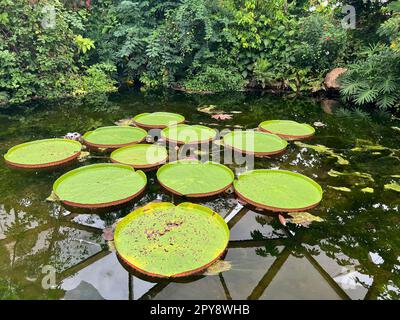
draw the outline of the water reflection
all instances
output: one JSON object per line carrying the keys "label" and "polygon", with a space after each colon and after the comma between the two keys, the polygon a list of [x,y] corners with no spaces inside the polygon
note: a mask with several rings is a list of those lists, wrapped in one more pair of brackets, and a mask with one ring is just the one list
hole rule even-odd
{"label": "water reflection", "polygon": [[[291,99],[266,95],[195,96],[165,93],[128,94],[106,99],[102,96],[95,99],[74,100],[0,109],[0,150],[3,155],[12,146],[29,140],[61,136],[69,132],[84,132],[99,126],[112,125],[116,121],[139,113],[157,110],[182,113],[191,124],[200,123],[220,129],[239,125],[247,129],[255,128],[262,120],[279,118],[311,123],[320,122],[325,125],[317,128],[317,135],[309,144],[320,144],[343,156],[350,163],[346,165],[338,163],[335,157],[291,144],[283,156],[267,159],[256,159],[254,168],[278,168],[296,171],[316,179],[325,191],[322,203],[310,213],[324,217],[325,222],[312,224],[308,229],[292,226],[284,228],[273,214],[244,207],[230,222],[231,240],[225,259],[233,265],[230,270],[211,276],[198,276],[180,281],[148,281],[124,268],[101,236],[101,230],[111,225],[135,208],[155,200],[181,202],[186,200],[166,193],[157,184],[154,171],[146,173],[150,184],[141,198],[121,209],[105,213],[81,212],[66,209],[57,204],[46,202],[53,182],[69,168],[43,173],[14,171],[0,163],[0,299],[189,299],[266,299],[285,298],[307,299],[311,298],[340,299],[400,299],[400,293],[400,232],[399,216],[400,200],[396,191],[383,189],[385,184],[400,181],[392,176],[400,173],[400,165],[398,149],[400,137],[390,129],[400,124],[384,113],[366,114],[344,111],[338,106],[321,108],[320,102],[310,99]],[[230,193],[198,201],[227,217],[238,203]],[[215,105],[226,114],[233,111],[231,120],[218,122],[205,113],[198,112],[197,107]],[[43,268],[47,264],[55,267],[57,274],[55,288],[49,290],[42,288]],[[382,150],[351,151],[360,144],[360,140],[368,140],[370,144],[384,146]],[[374,181],[351,175],[332,176],[327,173],[333,170],[342,173],[369,173]],[[343,192],[328,188],[327,185],[350,188],[351,192]],[[361,188],[373,187],[374,193],[363,193]],[[94,163],[108,160],[101,157],[88,161]],[[233,164],[230,168],[242,170],[242,166]]]}

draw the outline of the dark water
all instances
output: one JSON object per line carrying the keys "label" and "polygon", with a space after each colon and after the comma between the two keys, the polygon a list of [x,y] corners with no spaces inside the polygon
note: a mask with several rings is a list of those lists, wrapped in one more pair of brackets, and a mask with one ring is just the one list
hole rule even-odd
{"label": "dark water", "polygon": [[[169,111],[184,114],[191,124],[202,123],[220,129],[237,125],[247,128],[255,128],[261,121],[269,119],[291,119],[307,123],[322,122],[325,127],[318,127],[316,137],[305,143],[326,145],[349,161],[348,165],[339,164],[336,158],[307,148],[301,148],[291,143],[286,154],[272,159],[257,159],[255,168],[280,168],[300,172],[316,180],[324,188],[324,198],[320,205],[309,212],[324,218],[324,222],[311,224],[309,228],[295,226],[283,227],[275,214],[254,211],[245,207],[230,221],[231,239],[225,260],[231,263],[232,269],[215,275],[193,277],[179,282],[157,282],[126,270],[118,260],[115,253],[102,238],[102,229],[131,211],[134,207],[158,199],[178,203],[185,199],[173,198],[162,191],[155,180],[155,173],[148,173],[149,183],[146,193],[142,198],[118,211],[106,213],[71,212],[57,204],[45,201],[50,192],[55,179],[71,168],[84,164],[107,161],[107,158],[97,158],[53,172],[22,172],[9,169],[0,161],[0,299],[7,299],[277,299],[400,299],[400,203],[399,192],[383,188],[385,184],[399,183],[400,167],[400,132],[391,127],[400,127],[399,119],[385,113],[369,114],[357,111],[345,111],[338,105],[330,106],[315,100],[287,98],[265,95],[193,96],[181,94],[134,94],[111,97],[108,101],[102,97],[0,109],[0,151],[3,155],[13,145],[30,140],[62,136],[68,132],[84,132],[142,112]],[[232,195],[225,194],[216,198],[199,201],[225,216],[238,204]],[[198,107],[211,104],[227,113],[234,111],[232,120],[216,121],[207,114],[196,111]],[[350,149],[365,144],[384,146],[356,151]],[[352,174],[338,177],[327,175],[331,169]],[[52,273],[48,271],[55,270],[55,286],[48,289]],[[371,174],[372,179],[359,177],[355,172]],[[366,187],[374,188],[374,193],[365,193],[360,190]],[[350,192],[336,190],[330,187],[348,187]]]}

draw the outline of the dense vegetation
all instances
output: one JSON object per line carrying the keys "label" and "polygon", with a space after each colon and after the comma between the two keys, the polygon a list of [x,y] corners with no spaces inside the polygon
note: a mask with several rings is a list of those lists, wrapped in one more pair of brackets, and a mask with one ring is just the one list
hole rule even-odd
{"label": "dense vegetation", "polygon": [[167,87],[197,92],[239,91],[248,88],[269,88],[307,94],[322,90],[324,77],[333,68],[344,67],[349,70],[339,79],[342,84],[341,96],[354,105],[372,105],[382,108],[400,108],[400,1],[372,1],[350,0],[346,3],[355,7],[356,29],[343,28],[342,1],[297,0],[170,0],[91,0],[0,0],[0,103],[19,103],[32,99],[110,92],[120,87],[139,86],[143,89]]}

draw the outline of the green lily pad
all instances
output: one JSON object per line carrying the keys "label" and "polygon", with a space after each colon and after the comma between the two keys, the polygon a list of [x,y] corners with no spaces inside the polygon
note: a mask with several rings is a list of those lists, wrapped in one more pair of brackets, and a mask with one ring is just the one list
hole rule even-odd
{"label": "green lily pad", "polygon": [[319,184],[313,180],[301,174],[283,170],[273,170],[262,169],[258,170],[253,170],[240,175],[238,179],[234,181],[234,186],[236,194],[244,201],[258,207],[274,211],[285,212],[292,212],[301,211],[312,208],[318,205],[322,198],[323,191]]}
{"label": "green lily pad", "polygon": [[79,142],[66,139],[59,139],[54,139],[38,140],[17,145],[11,148],[4,156],[6,163],[14,167],[29,168],[42,168],[60,165],[76,159],[80,154],[82,146]]}
{"label": "green lily pad", "polygon": [[70,206],[84,208],[101,208],[121,204],[130,201],[142,192],[146,186],[147,180],[146,175],[141,171],[135,171],[132,167],[120,164],[96,164],[85,166],[68,172],[56,180],[53,186],[53,191],[60,201]]}
{"label": "green lily pad", "polygon": [[167,141],[172,142],[178,144],[198,144],[207,143],[213,140],[217,135],[216,131],[208,127],[200,125],[191,125],[181,124],[176,126],[172,126],[165,128],[161,131],[161,136],[167,140]]}
{"label": "green lily pad", "polygon": [[287,120],[268,120],[260,123],[259,128],[262,131],[278,135],[282,138],[293,140],[291,139],[300,139],[307,138],[315,134],[315,129],[310,125],[303,123],[299,123],[295,121]]}
{"label": "green lily pad", "polygon": [[180,160],[163,165],[157,172],[157,177],[160,184],[165,188],[171,192],[179,195],[183,195],[189,197],[199,197],[215,195],[224,191],[230,187],[234,179],[234,174],[229,168],[221,164],[210,162],[201,163],[200,161],[194,160]]}
{"label": "green lily pad", "polygon": [[153,144],[154,145],[146,144],[138,144],[130,146],[124,147],[116,150],[111,153],[110,157],[113,162],[129,165],[135,168],[152,168],[160,165],[166,162],[168,156],[168,152],[166,148],[162,146]]}
{"label": "green lily pad", "polygon": [[134,122],[137,126],[149,129],[156,128],[162,129],[172,125],[176,125],[184,122],[185,118],[179,114],[167,112],[155,112],[153,113],[143,113],[138,115],[133,118]]}
{"label": "green lily pad", "polygon": [[288,142],[275,135],[261,132],[257,131],[246,131],[236,130],[238,131],[233,131],[225,135],[222,140],[224,145],[225,146],[239,152],[261,156],[278,154],[284,151],[287,146]]}
{"label": "green lily pad", "polygon": [[113,149],[142,142],[147,136],[147,132],[143,129],[135,127],[127,126],[110,126],[108,127],[102,127],[95,130],[87,132],[83,136],[84,143],[90,147],[110,149]]}
{"label": "green lily pad", "polygon": [[183,203],[177,206],[165,203],[151,203],[130,213],[117,224],[114,236],[115,246],[120,257],[132,267],[147,275],[155,277],[181,277],[200,272],[217,261],[226,249],[229,239],[229,229],[222,217],[207,207],[191,203]]}

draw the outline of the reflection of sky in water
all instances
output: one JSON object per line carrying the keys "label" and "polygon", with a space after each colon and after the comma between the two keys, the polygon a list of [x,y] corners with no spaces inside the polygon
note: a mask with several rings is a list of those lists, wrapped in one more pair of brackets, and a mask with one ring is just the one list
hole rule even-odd
{"label": "reflection of sky in water", "polygon": [[[398,147],[399,138],[391,128],[400,124],[378,115],[372,115],[370,120],[362,120],[350,114],[345,117],[340,112],[324,113],[318,102],[306,99],[289,100],[277,97],[233,95],[228,97],[211,96],[151,95],[131,94],[110,102],[95,100],[74,101],[59,105],[1,109],[0,114],[0,150],[3,155],[12,145],[35,139],[62,136],[69,132],[84,132],[142,112],[161,110],[182,113],[193,124],[200,123],[220,130],[240,125],[247,129],[255,128],[262,121],[269,119],[291,119],[309,123],[322,122],[327,126],[317,128],[316,137],[304,143],[325,145],[349,161],[350,165],[339,165],[335,157],[290,143],[286,153],[277,157],[254,160],[254,168],[280,168],[299,172],[311,177],[321,184],[325,192],[322,204],[309,212],[325,219],[324,223],[313,223],[309,229],[289,225],[291,233],[284,229],[274,214],[241,208],[232,194],[224,194],[210,199],[194,200],[211,208],[229,220],[231,240],[225,259],[232,265],[231,269],[218,274],[200,277],[192,277],[183,282],[160,283],[150,282],[135,273],[130,273],[120,264],[113,249],[101,238],[102,228],[109,227],[136,207],[154,200],[181,202],[185,200],[162,191],[156,182],[154,171],[147,173],[149,184],[147,191],[140,199],[117,211],[93,214],[87,211],[79,212],[69,211],[57,204],[44,201],[50,194],[52,183],[70,167],[51,172],[23,172],[11,170],[0,164],[0,298],[131,299],[147,298],[162,299],[349,299],[399,299],[399,205],[398,193],[382,188],[386,184],[400,181],[391,176],[400,173],[400,162],[390,150],[384,150],[379,153],[350,151],[360,138],[390,148]],[[41,287],[42,266],[53,265],[57,271],[57,289],[46,290]],[[227,114],[234,110],[232,119],[218,122],[208,114],[196,111],[198,106],[216,105]],[[331,169],[341,172],[362,172],[372,174],[374,182],[352,175],[333,177],[327,174]],[[228,164],[237,175],[246,170],[246,164]],[[79,165],[108,161],[101,154],[97,157]],[[331,189],[327,185],[352,189],[349,193]],[[373,187],[375,192],[370,194],[361,192],[364,187]]]}

